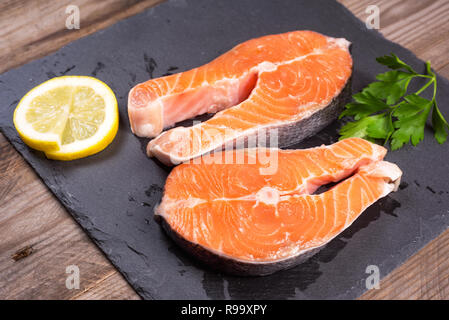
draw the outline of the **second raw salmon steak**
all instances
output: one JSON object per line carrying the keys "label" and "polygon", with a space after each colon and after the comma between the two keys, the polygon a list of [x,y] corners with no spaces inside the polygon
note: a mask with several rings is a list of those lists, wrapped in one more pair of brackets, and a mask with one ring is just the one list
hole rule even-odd
{"label": "second raw salmon steak", "polygon": [[[229,273],[241,275],[264,275],[300,264],[351,225],[367,207],[396,189],[399,183],[402,172],[396,165],[382,160],[387,149],[359,138],[349,138],[332,145],[302,150],[249,149],[233,150],[201,157],[196,162],[182,164],[173,169],[166,182],[162,202],[156,210],[156,217],[174,240],[197,258],[216,268]],[[325,192],[314,194],[319,187],[333,182],[337,184]],[[266,153],[273,153],[274,157],[266,157]],[[269,172],[265,171],[270,167],[276,168]],[[235,163],[226,164],[226,159]]]}
{"label": "second raw salmon steak", "polygon": [[[148,155],[155,156],[165,164],[174,164],[186,161],[208,152],[220,149],[238,140],[267,134],[268,129],[271,135],[276,134],[278,147],[288,146],[316,133],[335,119],[350,96],[350,79],[352,72],[352,60],[349,50],[350,43],[345,39],[328,37],[312,31],[293,31],[283,34],[266,36],[244,42],[209,63],[194,69],[165,77],[149,80],[136,86],[130,91],[128,99],[128,113],[132,131],[138,136],[147,137],[157,137],[148,144],[147,151]],[[169,128],[179,121],[192,118],[203,113],[216,113],[210,120],[188,127],[177,127],[162,133],[165,128]]]}

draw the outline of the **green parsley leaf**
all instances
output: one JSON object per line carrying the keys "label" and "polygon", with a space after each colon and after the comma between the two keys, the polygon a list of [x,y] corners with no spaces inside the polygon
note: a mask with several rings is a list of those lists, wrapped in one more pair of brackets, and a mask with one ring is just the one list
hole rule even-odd
{"label": "green parsley leaf", "polygon": [[365,89],[373,95],[381,99],[386,100],[386,103],[390,105],[396,103],[406,93],[408,86],[414,75],[405,72],[399,71],[394,70],[379,74],[376,78],[378,81],[372,83]]}
{"label": "green parsley leaf", "polygon": [[341,118],[344,116],[354,116],[354,120],[358,120],[372,114],[390,108],[385,102],[371,94],[370,92],[366,91],[361,92],[353,95],[353,99],[357,102],[353,103],[350,103],[345,106],[346,110],[342,112],[339,118]]}
{"label": "green parsley leaf", "polygon": [[358,137],[373,141],[373,139],[380,139],[386,137],[389,129],[388,120],[385,114],[380,114],[362,118],[359,121],[349,122],[343,126],[340,130],[340,140],[350,137]]}
{"label": "green parsley leaf", "polygon": [[413,93],[413,94],[405,96],[403,101],[393,110],[393,115],[399,119],[403,119],[415,115],[421,111],[429,109],[433,105],[433,101],[423,98]]}
{"label": "green parsley leaf", "polygon": [[[437,83],[437,78],[431,67],[430,62],[426,62],[426,74],[419,74],[411,67],[392,53],[390,56],[384,56],[376,59],[379,63],[388,67],[393,70],[376,75],[377,81],[370,84],[359,93],[353,95],[354,102],[348,103],[339,118],[345,117],[352,117],[354,121],[345,123],[340,130],[340,139],[351,137],[359,137],[374,141],[381,138],[386,143],[390,142],[391,148],[395,150],[410,142],[415,146],[424,139],[424,131],[430,112],[432,116],[432,124],[435,139],[441,144],[447,140],[449,129],[449,125],[438,108],[436,99]],[[414,93],[406,94],[411,81],[417,78],[428,79],[427,83]],[[430,100],[419,95],[433,85],[433,96]]]}
{"label": "green parsley leaf", "polygon": [[417,74],[411,67],[397,57],[395,54],[391,53],[391,56],[388,56],[388,55],[376,58],[376,61],[381,64],[386,66],[389,68],[394,70],[399,69],[404,69],[410,72],[410,73]]}
{"label": "green parsley leaf", "polygon": [[405,116],[401,118],[394,122],[395,131],[391,136],[392,141],[391,142],[392,149],[395,150],[400,148],[411,140],[412,144],[415,146],[424,139],[424,130],[427,118],[431,109],[431,104],[428,104],[419,112],[409,116]]}
{"label": "green parsley leaf", "polygon": [[447,130],[449,129],[449,126],[447,122],[442,115],[436,104],[435,103],[432,113],[432,123],[434,130],[434,136],[438,143],[442,144],[446,141],[448,134]]}

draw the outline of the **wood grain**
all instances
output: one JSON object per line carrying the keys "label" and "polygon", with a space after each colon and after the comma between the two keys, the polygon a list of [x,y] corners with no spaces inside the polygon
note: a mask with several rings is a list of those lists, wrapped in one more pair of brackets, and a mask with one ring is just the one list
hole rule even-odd
{"label": "wood grain", "polygon": [[[0,299],[140,299],[137,295],[64,209],[1,134],[0,135]],[[137,13],[155,4],[161,0],[106,0],[100,1],[78,0],[5,0],[0,3],[0,73],[29,61],[46,55],[76,39],[106,27],[126,17]],[[340,0],[364,22],[368,15],[365,10],[368,5],[378,5],[380,9],[380,32],[390,39],[408,48],[425,60],[431,60],[433,67],[441,74],[449,78],[449,19],[449,2],[445,0]],[[447,231],[382,280],[380,290],[369,290],[360,299],[449,299],[449,231]],[[78,5],[81,13],[81,30],[66,30],[65,25],[65,9],[68,4]],[[66,289],[66,269],[68,265],[76,265],[80,268],[81,289]],[[16,261],[12,258],[19,251],[21,258]]]}

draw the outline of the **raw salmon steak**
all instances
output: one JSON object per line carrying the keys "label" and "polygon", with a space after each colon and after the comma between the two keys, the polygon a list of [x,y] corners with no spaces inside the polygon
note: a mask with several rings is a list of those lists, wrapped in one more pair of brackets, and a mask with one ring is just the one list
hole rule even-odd
{"label": "raw salmon steak", "polygon": [[[295,31],[277,35],[270,35],[244,42],[207,64],[191,70],[141,83],[130,90],[128,101],[128,112],[132,131],[138,136],[147,137],[157,137],[148,144],[147,150],[148,156],[155,156],[165,164],[176,164],[234,143],[238,140],[265,134],[270,129],[271,135],[276,135],[278,147],[288,146],[316,133],[335,119],[350,96],[350,79],[352,72],[352,60],[349,50],[350,43],[345,39],[328,37],[312,31]],[[180,121],[205,113],[216,113],[211,119],[188,127],[177,127],[160,134],[165,129]]]}
{"label": "raw salmon steak", "polygon": [[[359,138],[350,138],[331,145],[302,150],[242,149],[221,152],[222,159],[214,152],[215,159],[211,159],[212,155],[203,156],[195,163],[184,163],[173,169],[167,180],[162,200],[155,212],[155,217],[174,240],[194,256],[217,269],[228,273],[242,275],[264,275],[295,266],[308,258],[352,224],[357,217],[369,206],[397,188],[402,172],[395,164],[383,160],[387,149]],[[261,159],[265,152],[276,153],[277,170],[267,175],[262,172],[273,163]],[[334,182],[339,182],[325,192],[313,194],[319,187]],[[234,164],[218,163],[231,154],[234,158]],[[239,157],[245,161],[235,162]]]}

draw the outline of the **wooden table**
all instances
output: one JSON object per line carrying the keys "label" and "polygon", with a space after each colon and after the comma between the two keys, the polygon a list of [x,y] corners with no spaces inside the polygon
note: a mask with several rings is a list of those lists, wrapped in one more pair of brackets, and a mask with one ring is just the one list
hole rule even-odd
{"label": "wooden table", "polygon": [[[66,211],[4,137],[0,133],[0,299],[140,299],[137,295]],[[103,28],[152,6],[161,0],[105,0],[101,1],[75,0],[5,0],[0,3],[0,73],[51,53],[67,43]],[[388,38],[408,48],[425,60],[431,60],[433,68],[449,79],[449,0],[339,0],[364,21],[368,15],[365,11],[368,5],[376,4],[380,9],[380,31]],[[449,299],[449,229],[382,280],[380,289],[368,291],[360,299]],[[65,29],[66,7],[70,4],[78,5],[81,13],[81,27],[78,31]],[[66,289],[66,267],[70,265],[77,265],[80,270],[80,289]]]}

